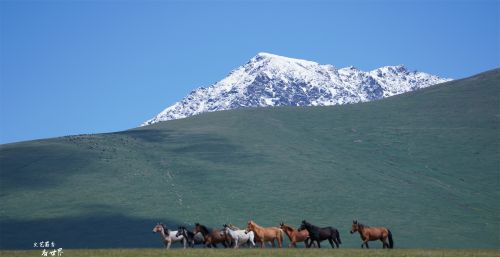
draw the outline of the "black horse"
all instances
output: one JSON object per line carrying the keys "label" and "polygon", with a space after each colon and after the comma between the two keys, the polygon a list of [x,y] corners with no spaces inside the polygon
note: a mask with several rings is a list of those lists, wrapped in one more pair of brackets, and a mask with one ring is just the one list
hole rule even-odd
{"label": "black horse", "polygon": [[333,249],[334,247],[334,242],[338,249],[339,245],[343,242],[341,242],[339,233],[337,229],[330,226],[328,227],[320,228],[307,222],[307,221],[303,220],[298,230],[302,230],[306,229],[309,233],[310,239],[309,246],[307,247],[312,247],[311,246],[315,240],[317,243],[318,248],[320,248],[320,242],[324,240],[328,239]]}
{"label": "black horse", "polygon": [[203,244],[204,242],[203,236],[195,234],[187,229],[186,227],[182,226],[180,226],[176,235],[178,238],[181,234],[187,240],[188,244],[189,247],[193,247],[198,244]]}

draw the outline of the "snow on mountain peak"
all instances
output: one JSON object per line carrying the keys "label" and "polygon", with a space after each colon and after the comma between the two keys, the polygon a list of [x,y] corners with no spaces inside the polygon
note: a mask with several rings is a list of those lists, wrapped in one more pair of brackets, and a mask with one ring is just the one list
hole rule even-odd
{"label": "snow on mountain peak", "polygon": [[295,106],[325,106],[370,101],[423,88],[451,80],[442,78],[430,74],[414,71],[410,73],[404,65],[386,66],[367,72],[361,71],[352,66],[338,69],[331,65],[321,65],[316,62],[286,57],[264,52],[260,52],[248,62],[232,71],[229,75],[220,81],[208,87],[202,87],[194,90],[185,98],[162,111],[158,115],[142,124],[142,126],[153,124],[162,121],[184,118],[202,113],[246,107]]}

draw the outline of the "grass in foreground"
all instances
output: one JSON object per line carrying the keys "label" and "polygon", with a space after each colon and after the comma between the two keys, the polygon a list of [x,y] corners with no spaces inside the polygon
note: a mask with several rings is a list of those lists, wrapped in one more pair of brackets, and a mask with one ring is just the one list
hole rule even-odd
{"label": "grass in foreground", "polygon": [[[334,250],[325,248],[325,249],[242,249],[235,250],[231,249],[191,249],[187,250],[177,249],[170,250],[160,249],[98,249],[93,250],[71,249],[64,250],[63,256],[79,257],[80,256],[100,256],[133,257],[146,256],[150,257],[161,256],[179,256],[183,257],[200,256],[208,257],[243,256],[261,256],[306,257],[310,256],[319,257],[323,256],[348,257],[375,256],[400,257],[417,257],[421,256],[430,257],[436,256],[443,257],[462,257],[460,256],[475,257],[500,256],[500,250],[469,250],[458,249],[454,250],[444,249],[434,249],[430,250],[414,249],[400,249],[392,250],[372,249],[368,250],[354,249],[346,249]],[[41,251],[37,250],[31,250],[29,251],[0,251],[0,256],[18,257],[41,256]]]}

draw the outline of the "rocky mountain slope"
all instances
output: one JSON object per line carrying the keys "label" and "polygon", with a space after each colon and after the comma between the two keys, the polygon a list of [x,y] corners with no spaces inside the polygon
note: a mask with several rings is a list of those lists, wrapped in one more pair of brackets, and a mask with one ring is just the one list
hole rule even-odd
{"label": "rocky mountain slope", "polygon": [[285,57],[267,53],[259,53],[247,63],[234,70],[225,78],[211,86],[196,89],[183,99],[162,111],[158,115],[142,124],[143,126],[163,121],[183,118],[202,113],[248,107],[297,106],[326,106],[371,101],[423,88],[450,80],[426,73],[408,70],[403,66],[386,66],[367,72],[361,71],[353,67],[338,69],[331,65],[321,65],[315,62]]}

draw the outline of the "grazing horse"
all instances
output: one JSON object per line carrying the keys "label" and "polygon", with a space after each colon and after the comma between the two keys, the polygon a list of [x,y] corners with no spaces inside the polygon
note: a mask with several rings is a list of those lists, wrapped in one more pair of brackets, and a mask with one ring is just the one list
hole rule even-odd
{"label": "grazing horse", "polygon": [[204,242],[206,247],[212,247],[217,248],[217,244],[221,242],[226,249],[228,246],[227,241],[229,241],[227,236],[225,234],[221,234],[221,230],[215,229],[211,231],[208,230],[205,226],[198,223],[195,223],[195,228],[193,232],[194,234],[198,233],[202,234],[204,238]]}
{"label": "grazing horse", "polygon": [[203,244],[204,242],[204,240],[202,236],[195,236],[198,235],[190,231],[185,227],[184,226],[180,226],[176,235],[177,237],[182,236],[186,239],[189,247],[193,247],[197,244]]}
{"label": "grazing horse", "polygon": [[299,231],[295,229],[289,225],[285,224],[282,222],[281,224],[280,222],[280,227],[285,233],[288,237],[290,241],[289,247],[297,247],[297,242],[304,242],[307,248],[310,240],[308,230],[303,230]]}
{"label": "grazing horse", "polygon": [[253,221],[251,219],[247,224],[247,230],[249,231],[253,231],[258,239],[260,239],[261,244],[261,248],[265,247],[265,242],[267,241],[271,242],[273,247],[275,247],[275,238],[278,242],[278,247],[282,249],[283,235],[283,230],[277,227],[269,227],[265,228],[258,225]]}
{"label": "grazing horse", "polygon": [[320,242],[324,240],[328,239],[333,249],[334,247],[334,242],[338,249],[341,242],[339,233],[337,229],[330,226],[328,227],[320,228],[307,222],[307,221],[303,220],[299,229],[299,231],[306,230],[309,232],[310,239],[309,246],[307,247],[311,247],[312,244],[315,240],[319,249],[321,247]]}
{"label": "grazing horse", "polygon": [[181,235],[177,235],[179,231],[170,231],[165,225],[161,223],[157,223],[157,224],[153,229],[153,233],[160,233],[160,236],[162,241],[167,249],[170,249],[171,244],[174,243],[178,242],[182,242],[184,248],[186,248],[186,242],[187,240]]}
{"label": "grazing horse", "polygon": [[226,224],[224,224],[224,229],[220,232],[222,233],[226,233],[224,234],[233,240],[234,244],[234,248],[239,248],[240,245],[247,244],[248,242],[249,247],[251,246],[255,247],[254,236],[254,232],[252,231],[247,232],[246,230],[242,230],[238,229],[234,230],[231,226],[229,226]]}
{"label": "grazing horse", "polygon": [[[357,222],[357,220],[353,220],[352,228],[350,232],[352,234],[358,231],[362,240],[361,249],[365,246],[369,249],[368,242],[369,241],[381,240],[383,244],[383,248],[393,248],[394,244],[391,231],[384,227],[370,227]],[[389,243],[385,240],[388,239]]]}

